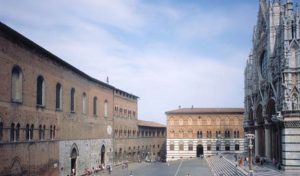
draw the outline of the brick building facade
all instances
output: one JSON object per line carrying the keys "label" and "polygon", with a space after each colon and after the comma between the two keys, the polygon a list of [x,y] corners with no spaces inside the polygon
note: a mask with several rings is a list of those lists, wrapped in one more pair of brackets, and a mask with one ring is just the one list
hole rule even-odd
{"label": "brick building facade", "polygon": [[210,155],[218,153],[240,153],[244,152],[244,141],[243,118],[244,109],[239,108],[181,108],[166,112],[167,118],[167,161],[183,158],[199,157],[202,155]]}
{"label": "brick building facade", "polygon": [[[115,153],[120,147],[124,151],[139,152],[137,143],[149,143],[162,146],[164,142],[164,135],[153,136],[155,140],[147,142],[152,139],[136,135],[133,142],[116,138],[116,131],[121,130],[122,134],[138,134],[140,129],[137,110],[138,97],[95,79],[86,74],[44,49],[0,22],[0,151],[0,175],[18,175],[22,174],[31,175],[70,175],[73,170],[78,175],[83,174],[85,169],[99,166],[101,164],[109,164],[116,163]],[[157,124],[149,127],[154,131],[165,131],[165,126]]]}

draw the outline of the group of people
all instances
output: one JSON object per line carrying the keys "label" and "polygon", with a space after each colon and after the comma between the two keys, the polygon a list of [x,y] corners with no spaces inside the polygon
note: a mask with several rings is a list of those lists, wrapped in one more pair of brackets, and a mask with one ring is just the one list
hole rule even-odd
{"label": "group of people", "polygon": [[242,166],[246,166],[246,164],[247,164],[249,160],[248,157],[242,157],[238,158],[237,154],[234,155],[235,159],[235,163],[236,161],[237,163],[240,167]]}
{"label": "group of people", "polygon": [[111,165],[104,166],[106,165],[104,164],[102,164],[96,167],[97,168],[92,167],[91,169],[89,168],[85,168],[85,175],[90,175],[94,173],[98,173],[97,172],[105,170],[105,167],[110,175],[112,171],[112,169]]}

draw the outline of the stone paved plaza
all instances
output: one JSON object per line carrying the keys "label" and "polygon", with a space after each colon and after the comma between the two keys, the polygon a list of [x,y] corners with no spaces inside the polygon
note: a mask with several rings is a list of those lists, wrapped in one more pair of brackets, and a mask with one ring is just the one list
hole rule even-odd
{"label": "stone paved plaza", "polygon": [[[248,175],[248,165],[246,165],[235,167],[236,163],[233,156],[227,154],[222,157],[216,156],[206,157],[202,159],[196,158],[185,160],[180,160],[172,161],[168,163],[157,162],[149,163],[145,162],[139,163],[130,163],[127,168],[123,169],[119,166],[113,168],[112,176],[130,176],[130,172],[134,176],[187,176],[188,174],[191,176],[217,176],[221,175],[226,176],[244,176]],[[296,172],[285,172],[278,170],[271,166],[271,164],[266,164],[262,166],[254,164],[254,176],[296,176],[300,174]],[[102,173],[94,174],[97,175],[110,175],[107,173]]]}
{"label": "stone paved plaza", "polygon": [[207,163],[205,159],[192,159],[188,160],[182,160],[174,161],[167,163],[155,162],[157,163],[135,163],[129,164],[128,169],[123,169],[120,167],[116,167],[113,171],[111,175],[114,176],[129,176],[131,171],[132,171],[133,176],[185,176],[189,174],[191,175],[189,176],[197,176],[201,175],[206,176],[212,176],[212,174]]}

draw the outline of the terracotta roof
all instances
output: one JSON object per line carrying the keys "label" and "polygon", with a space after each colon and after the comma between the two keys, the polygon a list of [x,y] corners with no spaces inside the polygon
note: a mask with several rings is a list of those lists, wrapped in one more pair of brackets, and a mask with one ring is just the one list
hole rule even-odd
{"label": "terracotta roof", "polygon": [[159,127],[166,128],[166,126],[157,122],[147,121],[142,120],[138,120],[138,125],[140,126],[144,126],[148,127],[146,126],[151,127]]}
{"label": "terracotta roof", "polygon": [[167,111],[166,114],[233,114],[242,114],[244,113],[244,109],[242,108],[180,108],[175,110]]}

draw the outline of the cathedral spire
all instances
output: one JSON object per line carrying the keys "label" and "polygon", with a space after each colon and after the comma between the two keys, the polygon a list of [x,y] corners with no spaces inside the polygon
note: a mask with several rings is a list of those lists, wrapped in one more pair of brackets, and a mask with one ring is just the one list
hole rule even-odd
{"label": "cathedral spire", "polygon": [[296,16],[299,17],[299,7],[297,2],[296,4],[296,8],[295,6],[296,10]]}
{"label": "cathedral spire", "polygon": [[292,16],[293,14],[293,1],[291,0],[287,0],[286,3],[286,13],[288,16]]}

